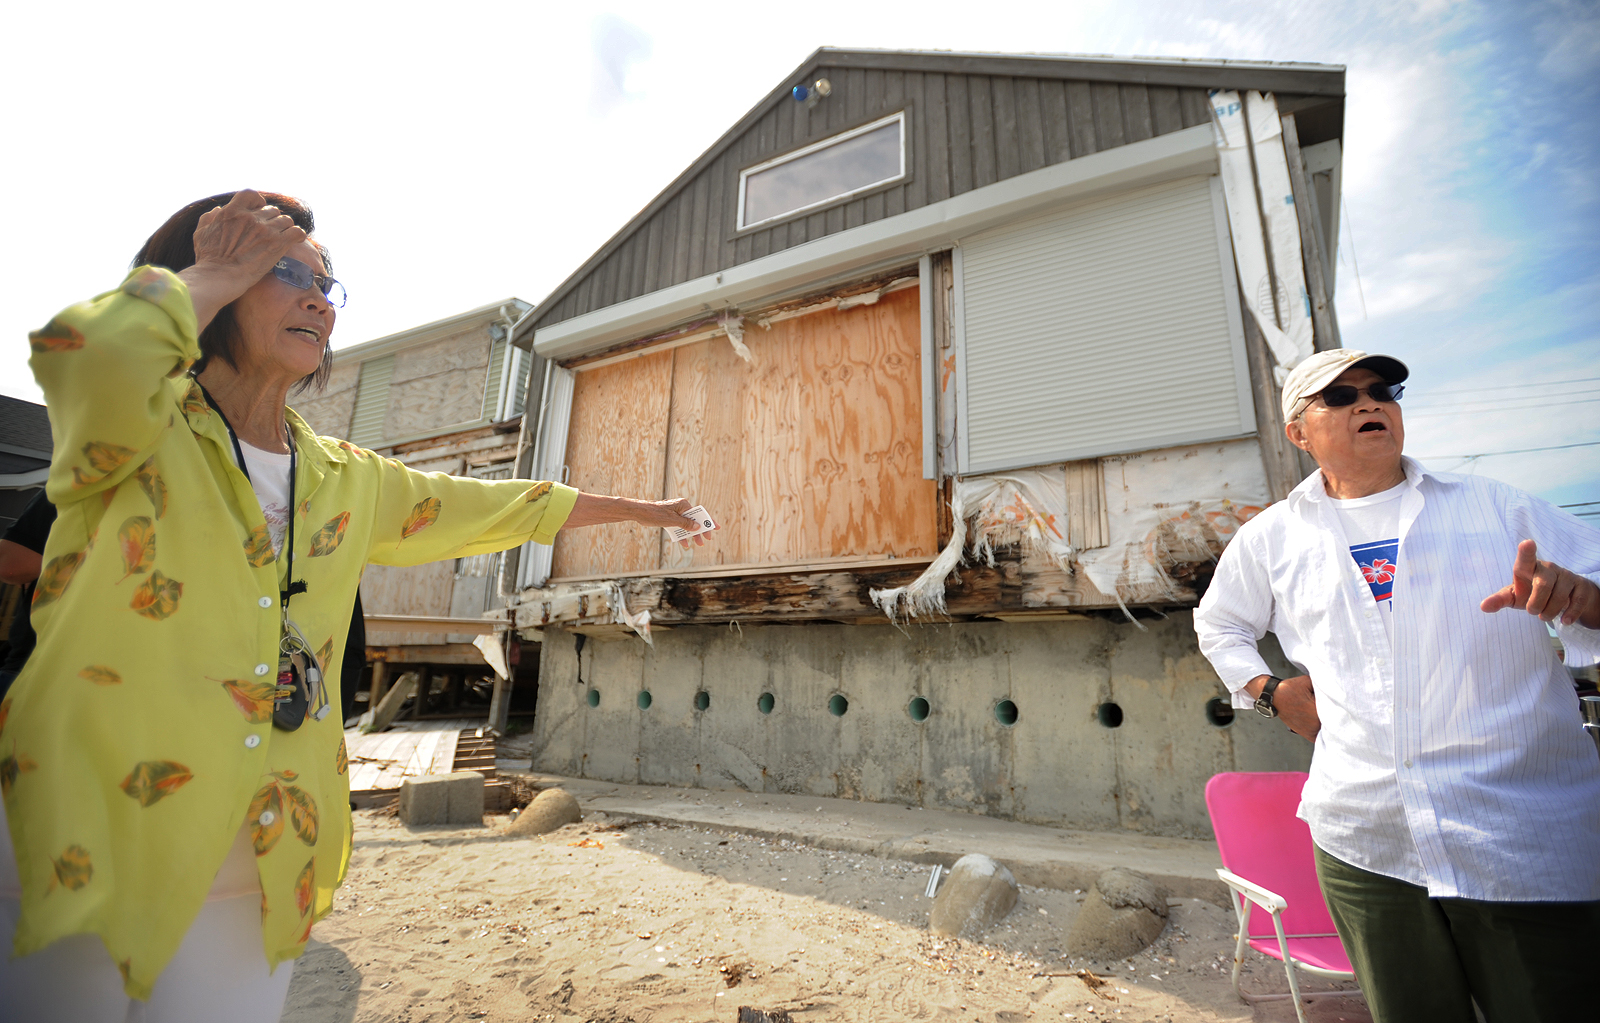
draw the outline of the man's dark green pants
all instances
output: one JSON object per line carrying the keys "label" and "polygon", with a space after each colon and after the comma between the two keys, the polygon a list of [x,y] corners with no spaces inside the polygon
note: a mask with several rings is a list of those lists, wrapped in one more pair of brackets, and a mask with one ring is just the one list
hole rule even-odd
{"label": "man's dark green pants", "polygon": [[1429,898],[1427,889],[1350,865],[1316,848],[1316,865],[1324,896],[1376,1023],[1475,1023],[1472,1002],[1475,998],[1488,1023],[1567,1023],[1600,1017],[1600,902],[1495,902],[1458,898]]}

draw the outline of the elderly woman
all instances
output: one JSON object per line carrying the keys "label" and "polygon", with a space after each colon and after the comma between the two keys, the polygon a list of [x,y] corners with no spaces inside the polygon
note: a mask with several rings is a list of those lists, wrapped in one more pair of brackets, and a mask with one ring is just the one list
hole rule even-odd
{"label": "elderly woman", "polygon": [[285,403],[290,390],[325,379],[341,286],[328,275],[328,253],[312,239],[312,213],[294,199],[245,190],[189,204],[149,239],[120,288],[65,310],[32,335],[32,368],[47,398],[57,446],[47,490],[58,511],[31,609],[39,646],[0,709],[0,772],[11,841],[0,841],[0,936],[13,935],[14,960],[0,955],[0,1019],[275,1021],[313,923],[328,913],[351,853],[347,765],[334,668],[363,568],[369,563],[404,566],[552,541],[559,528],[628,520],[656,528],[681,524],[690,502],[594,497],[551,482],[485,481],[422,473],[344,442],[315,435]]}

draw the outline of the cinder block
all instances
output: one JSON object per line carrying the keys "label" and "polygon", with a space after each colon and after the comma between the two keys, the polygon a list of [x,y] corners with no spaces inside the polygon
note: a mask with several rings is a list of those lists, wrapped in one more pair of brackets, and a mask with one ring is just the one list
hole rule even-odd
{"label": "cinder block", "polygon": [[449,774],[410,777],[403,781],[399,796],[399,817],[407,825],[466,824],[481,825],[484,811],[484,776],[477,772],[457,772]]}

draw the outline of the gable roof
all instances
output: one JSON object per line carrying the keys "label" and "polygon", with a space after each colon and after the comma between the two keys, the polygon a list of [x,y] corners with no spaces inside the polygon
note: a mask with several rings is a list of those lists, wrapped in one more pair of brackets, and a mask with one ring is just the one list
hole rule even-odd
{"label": "gable roof", "polygon": [[[814,52],[561,284],[517,326],[516,341],[528,345],[533,330],[713,273],[846,229],[895,215],[1046,166],[1209,122],[1208,90],[1249,88],[1276,93],[1281,112],[1297,113],[1302,146],[1341,137],[1345,69],[1328,65],[1205,60],[824,49]],[[735,230],[738,170],[904,108],[911,146],[905,181],[808,214],[742,231]],[[792,101],[791,89],[827,76],[833,92],[813,108]]]}
{"label": "gable roof", "polygon": [[6,453],[50,462],[53,447],[52,434],[46,406],[0,394],[0,449]]}

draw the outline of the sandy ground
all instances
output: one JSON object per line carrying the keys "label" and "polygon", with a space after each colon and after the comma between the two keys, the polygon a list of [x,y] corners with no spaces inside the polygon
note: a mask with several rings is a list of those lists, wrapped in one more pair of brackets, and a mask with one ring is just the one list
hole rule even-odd
{"label": "sandy ground", "polygon": [[[952,940],[928,932],[927,866],[679,825],[608,823],[601,816],[539,838],[500,838],[506,818],[491,818],[485,828],[408,828],[380,812],[357,812],[350,876],[297,967],[283,1019],[287,1023],[439,1023],[480,1020],[567,1023],[694,1023],[736,1020],[739,1006],[788,1010],[798,1022],[923,1020],[1127,1020],[1194,1023],[1224,1020],[1291,1021],[1295,1016],[1288,1002],[1262,1003],[1253,1013],[1229,987],[1232,914],[1206,902],[1173,899],[1168,928],[1153,947],[1130,961],[1092,964],[1068,959],[1062,949],[1083,894],[1025,887],[1013,912],[980,941]],[[1309,1016],[1319,1023],[1371,1023],[1360,998],[1313,1002]],[[1243,983],[1251,991],[1287,991],[1282,968],[1253,955]],[[1108,981],[1096,990],[1074,973],[1086,966]]]}

